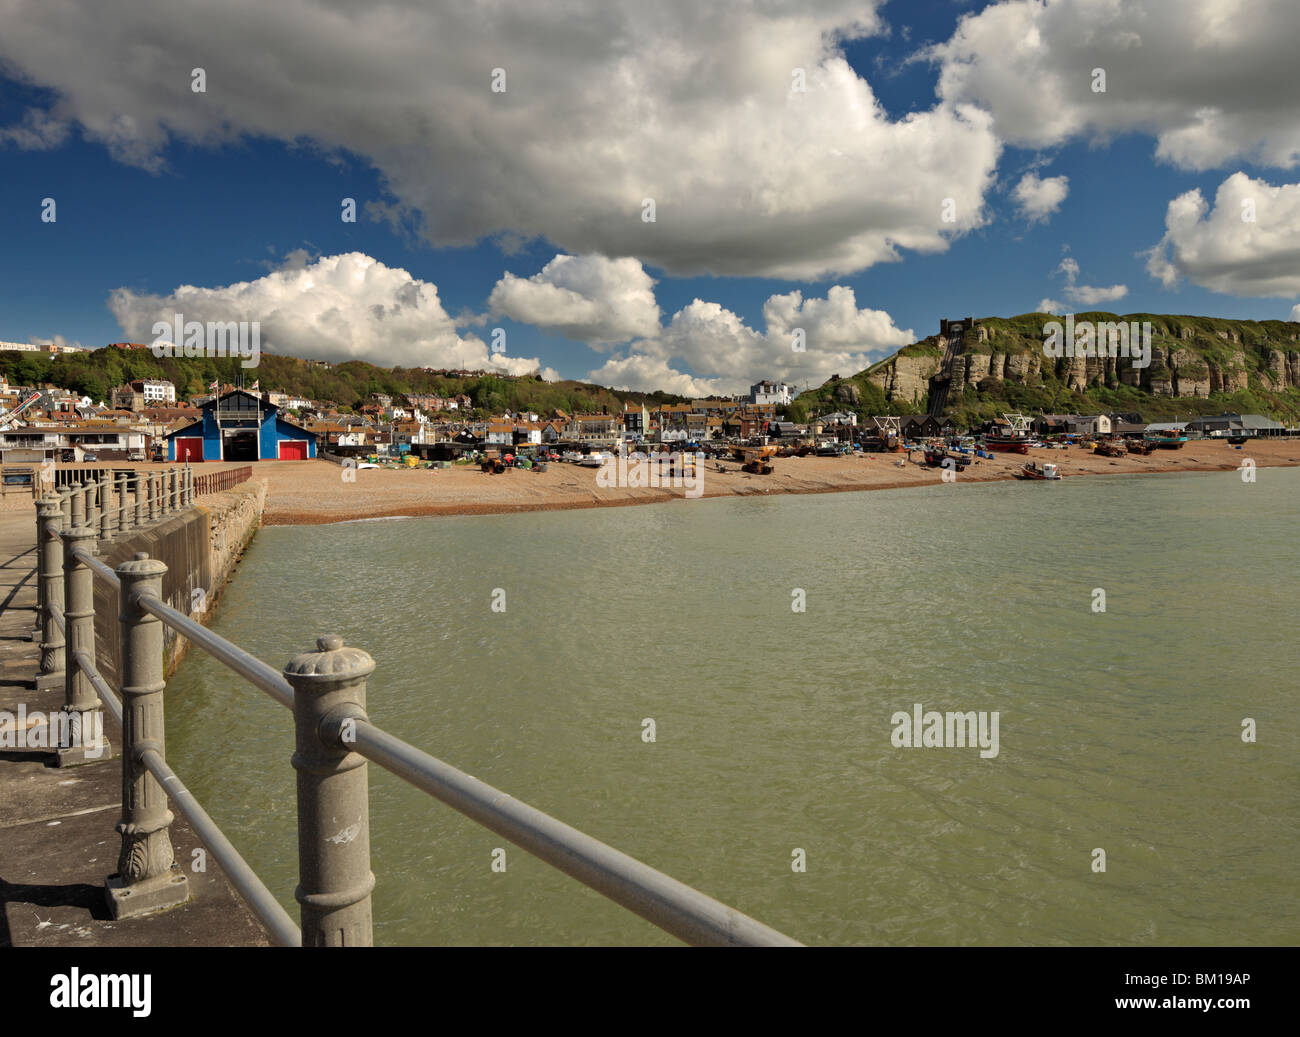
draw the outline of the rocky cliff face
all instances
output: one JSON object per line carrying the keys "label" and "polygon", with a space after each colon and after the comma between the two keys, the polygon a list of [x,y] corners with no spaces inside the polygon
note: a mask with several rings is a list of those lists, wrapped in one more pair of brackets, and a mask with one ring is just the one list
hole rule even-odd
{"label": "rocky cliff face", "polygon": [[895,356],[869,375],[869,380],[881,387],[889,401],[901,399],[917,403],[929,393],[929,381],[938,371],[940,364],[939,358],[924,356]]}
{"label": "rocky cliff face", "polygon": [[[1072,391],[1084,391],[1097,383],[1113,389],[1126,385],[1160,396],[1204,399],[1215,393],[1229,394],[1248,389],[1251,383],[1276,392],[1300,387],[1300,329],[1295,322],[1235,322],[1232,329],[1223,329],[1208,318],[1143,316],[1156,326],[1149,367],[1137,368],[1129,357],[1047,357],[1040,346],[1046,331],[1042,314],[1012,318],[988,318],[964,329],[960,353],[953,358],[951,372],[953,391],[972,390],[988,377],[1015,384],[1037,385],[1045,378],[1060,379]],[[918,403],[928,395],[931,380],[942,368],[941,354],[951,345],[947,334],[937,335],[923,341],[928,350],[906,350],[885,361],[866,377],[882,389],[887,399]],[[1089,314],[1089,320],[1111,320],[1115,315]]]}

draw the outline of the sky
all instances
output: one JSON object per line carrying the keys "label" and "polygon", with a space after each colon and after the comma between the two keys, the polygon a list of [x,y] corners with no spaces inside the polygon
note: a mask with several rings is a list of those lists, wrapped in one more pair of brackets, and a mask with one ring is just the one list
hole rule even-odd
{"label": "sky", "polygon": [[937,332],[939,319],[1108,310],[1300,321],[1300,84],[1291,47],[1300,34],[1296,0],[920,0],[717,0],[499,0],[495,3],[194,0],[0,0],[0,341],[153,342],[157,321],[259,321],[263,350],[325,360],[542,373],[623,388],[696,394],[741,392],[760,378],[817,386]]}

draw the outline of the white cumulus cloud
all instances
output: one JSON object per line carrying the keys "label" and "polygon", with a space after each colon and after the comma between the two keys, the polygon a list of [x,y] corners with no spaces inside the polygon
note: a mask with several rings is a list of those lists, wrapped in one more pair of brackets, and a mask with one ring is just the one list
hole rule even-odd
{"label": "white cumulus cloud", "polygon": [[996,132],[1007,142],[1037,148],[1055,145],[1077,135],[1102,139],[1128,132],[1149,133],[1157,139],[1156,155],[1179,166],[1205,170],[1239,157],[1288,168],[1300,163],[1300,78],[1295,71],[1295,42],[1300,36],[1300,5],[1291,0],[1073,0],[1047,3],[1042,0],[1005,0],[963,18],[952,38],[926,52],[940,64],[939,96],[952,105],[974,103],[992,112]]}
{"label": "white cumulus cloud", "polygon": [[1031,222],[1043,221],[1058,210],[1068,193],[1068,177],[1063,176],[1040,178],[1032,171],[1022,177],[1012,192],[1012,196],[1021,215]]}
{"label": "white cumulus cloud", "polygon": [[178,312],[185,322],[259,321],[262,348],[280,354],[333,361],[362,360],[382,366],[422,366],[492,370],[524,375],[540,368],[538,360],[489,353],[487,345],[476,336],[462,336],[442,306],[436,286],[358,252],[326,256],[311,262],[299,252],[289,257],[284,266],[256,280],[215,287],[182,285],[166,295],[139,294],[125,287],[112,291],[108,305],[128,340],[152,343],[155,322],[171,323]]}
{"label": "white cumulus cloud", "polygon": [[[1054,273],[1063,274],[1065,278],[1064,295],[1073,304],[1087,308],[1118,300],[1126,296],[1128,290],[1125,285],[1119,284],[1106,287],[1077,284],[1080,273],[1080,267],[1077,261],[1069,256],[1065,256]],[[1050,299],[1045,299],[1040,304],[1039,309],[1047,313],[1050,309],[1043,304],[1050,302],[1054,303],[1052,310],[1060,310],[1060,304]]]}
{"label": "white cumulus cloud", "polygon": [[[717,303],[696,299],[677,312],[657,336],[632,342],[624,355],[615,356],[588,376],[595,382],[634,389],[668,388],[670,384],[689,387],[669,391],[701,393],[739,393],[761,377],[799,383],[822,384],[831,373],[850,374],[866,368],[881,357],[915,341],[913,331],[899,329],[887,312],[858,308],[853,289],[835,285],[824,298],[806,298],[798,291],[770,296],[763,306],[765,328],[761,331],[747,325],[739,315]],[[675,365],[687,366],[695,375],[686,374]]]}
{"label": "white cumulus cloud", "polygon": [[[162,171],[169,141],[206,146],[259,137],[363,156],[379,170],[390,197],[369,200],[371,213],[411,217],[434,244],[465,245],[490,235],[515,244],[541,236],[571,255],[635,256],[674,275],[707,273],[811,279],[856,271],[911,251],[935,252],[985,221],[984,200],[1001,150],[988,114],[971,105],[943,103],[893,120],[842,54],[843,42],[882,31],[877,0],[738,0],[720,4],[683,0],[572,0],[563,4],[502,0],[487,4],[438,4],[409,0],[370,5],[311,0],[105,4],[84,0],[5,0],[0,62],[55,97],[46,111],[7,135],[39,144],[72,123],[120,160]],[[206,93],[191,92],[191,69],[205,68]],[[655,222],[644,221],[646,198],[655,200]]]}
{"label": "white cumulus cloud", "polygon": [[627,257],[612,259],[597,255],[585,256],[557,255],[537,274],[524,279],[507,272],[495,286],[488,301],[492,312],[596,346],[623,342],[639,336],[652,336],[659,330],[660,310],[654,294],[654,282],[637,259]]}
{"label": "white cumulus cloud", "polygon": [[1220,183],[1212,207],[1197,188],[1174,198],[1167,207],[1165,235],[1148,253],[1147,271],[1169,288],[1185,278],[1202,287],[1228,294],[1257,297],[1300,295],[1300,184],[1274,186],[1238,171]]}

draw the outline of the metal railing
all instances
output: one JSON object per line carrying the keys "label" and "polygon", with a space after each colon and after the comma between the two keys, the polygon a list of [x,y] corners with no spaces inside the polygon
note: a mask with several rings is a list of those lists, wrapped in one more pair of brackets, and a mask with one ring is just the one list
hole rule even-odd
{"label": "metal railing", "polygon": [[[366,713],[367,679],[376,667],[372,656],[332,635],[318,638],[315,650],[298,654],[280,672],[165,603],[161,592],[167,565],[140,552],[114,569],[95,557],[96,530],[86,522],[84,491],[70,489],[38,501],[39,590],[42,631],[40,683],[63,682],[70,732],[84,731],[93,712],[105,704],[122,725],[121,759],[123,792],[118,870],[104,882],[113,917],[128,917],[174,906],[188,899],[188,882],[173,857],[167,799],[184,815],[277,945],[372,946],[370,831],[367,761],[378,765],[688,944],[729,946],[798,946],[791,938],[451,766],[370,723]],[[163,699],[164,625],[191,642],[293,712],[295,741],[291,762],[297,773],[299,884],[294,894],[300,907],[300,930],[166,762]],[[120,700],[97,670],[94,654],[94,579],[98,576],[117,590],[121,653]],[[57,752],[60,766],[91,762],[74,733]],[[184,483],[193,501],[195,480]]]}
{"label": "metal railing", "polygon": [[244,466],[239,468],[229,469],[197,476],[195,480],[196,495],[206,495],[228,490],[252,478],[253,470],[251,466]]}

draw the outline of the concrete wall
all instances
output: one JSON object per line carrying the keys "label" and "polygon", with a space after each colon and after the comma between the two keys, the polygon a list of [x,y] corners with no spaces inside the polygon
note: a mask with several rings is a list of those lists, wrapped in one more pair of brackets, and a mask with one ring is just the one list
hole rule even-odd
{"label": "concrete wall", "polygon": [[[163,597],[170,606],[200,622],[207,622],[242,553],[260,525],[266,497],[266,482],[248,482],[231,490],[202,498],[202,503],[155,525],[103,544],[96,554],[112,568],[142,552],[166,562],[168,571],[163,581]],[[96,578],[95,591],[97,655],[103,675],[112,684],[118,683],[120,653],[117,591],[102,580]],[[165,672],[169,677],[189,645],[168,628],[165,634]]]}

